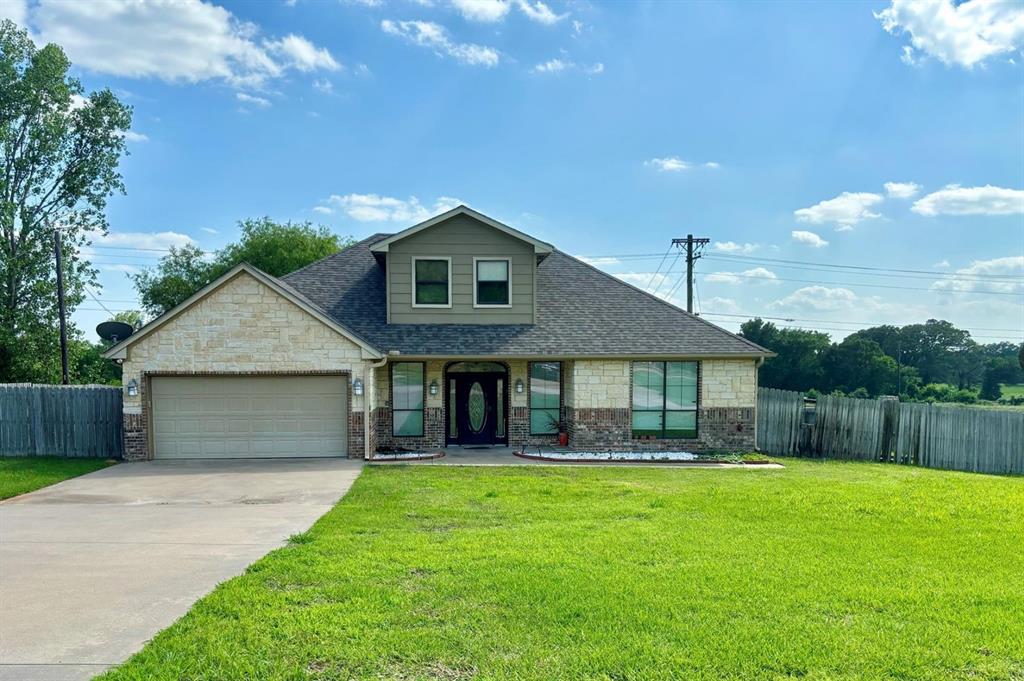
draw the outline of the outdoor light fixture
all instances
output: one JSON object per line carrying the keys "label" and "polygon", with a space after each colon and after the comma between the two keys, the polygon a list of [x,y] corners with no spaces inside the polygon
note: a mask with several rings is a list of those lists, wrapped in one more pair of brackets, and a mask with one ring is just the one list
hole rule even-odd
{"label": "outdoor light fixture", "polygon": [[438,394],[439,388],[436,379],[433,379],[429,385],[429,394],[433,396]]}
{"label": "outdoor light fixture", "polygon": [[517,379],[515,385],[515,389],[516,393],[523,393],[524,391],[524,384],[522,380],[523,379]]}
{"label": "outdoor light fixture", "polygon": [[126,387],[128,396],[132,396],[133,397],[138,395],[138,384],[137,380],[133,378],[129,382]]}
{"label": "outdoor light fixture", "polygon": [[360,378],[356,378],[353,383],[353,393],[357,396],[363,395],[363,383]]}

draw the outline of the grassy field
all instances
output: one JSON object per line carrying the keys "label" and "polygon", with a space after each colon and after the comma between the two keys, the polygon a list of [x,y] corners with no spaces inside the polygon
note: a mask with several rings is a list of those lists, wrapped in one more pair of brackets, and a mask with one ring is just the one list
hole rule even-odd
{"label": "grassy field", "polygon": [[730,679],[1024,679],[1024,480],[874,464],[789,461],[785,470],[509,467],[500,468],[378,467],[367,469],[347,496],[309,531],[217,589],[131,660],[102,679]]}
{"label": "grassy field", "polygon": [[58,482],[103,468],[110,464],[109,460],[88,458],[32,457],[0,457],[0,500],[29,492]]}
{"label": "grassy field", "polygon": [[1017,396],[1024,396],[1024,384],[1016,384],[1014,385],[1006,384],[1001,385],[1001,397],[1006,398]]}

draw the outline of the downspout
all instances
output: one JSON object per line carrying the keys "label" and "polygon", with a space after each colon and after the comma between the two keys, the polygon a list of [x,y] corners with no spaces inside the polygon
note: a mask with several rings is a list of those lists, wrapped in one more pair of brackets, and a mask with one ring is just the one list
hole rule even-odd
{"label": "downspout", "polygon": [[755,361],[755,392],[754,415],[754,421],[753,425],[754,429],[754,448],[758,453],[760,450],[757,440],[758,425],[758,421],[760,417],[759,410],[757,407],[758,403],[759,389],[759,370],[765,361],[765,356],[760,356]]}
{"label": "downspout", "polygon": [[370,435],[370,424],[372,413],[372,406],[370,398],[370,382],[371,371],[385,366],[388,360],[388,356],[386,354],[378,363],[368,362],[364,364],[364,374],[363,378],[364,388],[364,393],[363,397],[364,405],[364,460],[370,461],[372,457]]}

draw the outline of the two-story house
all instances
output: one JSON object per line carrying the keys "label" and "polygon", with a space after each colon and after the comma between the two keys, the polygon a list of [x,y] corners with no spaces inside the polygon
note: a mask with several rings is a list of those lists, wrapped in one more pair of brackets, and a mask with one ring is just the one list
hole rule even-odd
{"label": "two-story house", "polygon": [[385,449],[434,450],[448,446],[555,445],[563,431],[571,447],[588,450],[750,451],[754,446],[757,367],[770,352],[572,257],[544,242],[462,206],[395,234],[379,234],[279,279],[245,265],[239,266],[106,352],[123,363],[126,452],[129,458],[372,456]]}

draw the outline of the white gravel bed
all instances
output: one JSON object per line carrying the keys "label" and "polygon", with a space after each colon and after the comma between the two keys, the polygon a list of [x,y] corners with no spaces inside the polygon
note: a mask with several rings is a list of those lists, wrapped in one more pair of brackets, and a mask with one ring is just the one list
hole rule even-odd
{"label": "white gravel bed", "polygon": [[569,452],[556,451],[546,452],[536,452],[523,451],[522,455],[526,457],[533,457],[551,460],[580,461],[629,461],[662,462],[693,461],[698,460],[698,455],[688,452],[667,452],[663,451],[653,452],[630,452],[626,451],[598,452],[575,451]]}
{"label": "white gravel bed", "polygon": [[417,460],[441,458],[444,455],[436,452],[404,452],[382,453],[377,453],[372,456],[372,461],[396,461]]}

